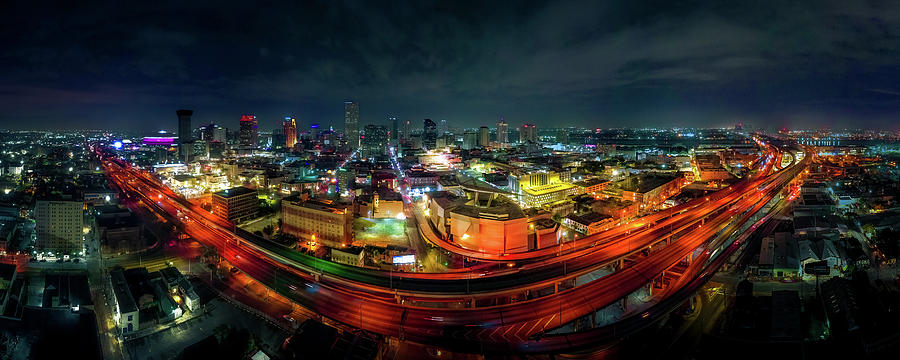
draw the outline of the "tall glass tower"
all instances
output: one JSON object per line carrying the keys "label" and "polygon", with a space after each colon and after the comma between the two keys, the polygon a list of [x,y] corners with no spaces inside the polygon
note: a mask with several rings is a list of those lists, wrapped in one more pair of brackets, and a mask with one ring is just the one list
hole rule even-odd
{"label": "tall glass tower", "polygon": [[357,102],[353,101],[345,101],[344,106],[345,106],[344,127],[344,136],[349,149],[354,150],[358,149],[360,145],[359,128],[359,106]]}

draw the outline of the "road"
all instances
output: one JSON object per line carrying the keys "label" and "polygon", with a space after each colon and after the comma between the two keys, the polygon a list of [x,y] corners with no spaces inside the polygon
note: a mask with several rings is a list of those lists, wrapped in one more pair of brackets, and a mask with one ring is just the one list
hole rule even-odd
{"label": "road", "polygon": [[[185,219],[187,232],[200,242],[218,247],[223,255],[249,276],[323,316],[340,321],[345,324],[381,334],[417,342],[436,344],[475,351],[488,351],[538,352],[579,346],[594,340],[580,336],[546,336],[538,339],[534,336],[596,311],[618,300],[651,282],[655,277],[705,246],[709,241],[729,237],[749,220],[749,215],[758,212],[796,175],[796,171],[781,171],[760,188],[752,187],[731,207],[719,212],[713,212],[698,226],[686,229],[679,239],[634,263],[598,280],[548,296],[502,305],[479,308],[423,308],[396,303],[383,288],[334,275],[343,269],[331,267],[327,277],[325,269],[331,263],[315,263],[312,274],[303,272],[251,243],[236,237],[212,221],[206,221],[203,217]],[[164,200],[163,193],[144,188],[136,188],[126,179],[147,176],[127,169],[116,170],[108,162],[104,165],[127,193],[141,196],[146,204],[171,216],[177,211],[190,211],[186,206],[176,210],[177,205]],[[711,274],[699,267],[690,278],[705,279]],[[618,252],[632,249],[632,244],[617,243]],[[122,176],[120,171],[132,171],[130,176]],[[710,257],[707,249],[699,258]],[[152,205],[154,194],[159,201]],[[759,176],[765,180],[771,176]]]}

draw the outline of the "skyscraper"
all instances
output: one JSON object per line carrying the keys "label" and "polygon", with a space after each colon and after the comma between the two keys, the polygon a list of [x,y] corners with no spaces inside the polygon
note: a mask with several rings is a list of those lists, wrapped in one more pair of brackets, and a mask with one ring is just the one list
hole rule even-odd
{"label": "skyscraper", "polygon": [[379,125],[366,125],[364,129],[365,134],[361,137],[362,153],[364,157],[373,157],[386,154],[386,152],[388,141],[387,130],[385,126]]}
{"label": "skyscraper", "polygon": [[354,150],[358,149],[360,145],[359,130],[359,106],[357,102],[353,101],[345,101],[344,136],[349,149]]}
{"label": "skyscraper", "polygon": [[529,143],[527,142],[536,143],[537,141],[537,132],[536,125],[532,124],[525,123],[520,130],[520,143]]}
{"label": "skyscraper", "polygon": [[486,126],[481,126],[479,129],[478,133],[478,137],[477,146],[482,147],[488,147],[490,143],[490,131],[488,127]]}
{"label": "skyscraper", "polygon": [[448,133],[449,131],[448,124],[446,119],[442,119],[441,121],[440,119],[440,126],[439,130],[438,135],[443,135]]}
{"label": "skyscraper", "polygon": [[193,138],[191,132],[191,119],[193,112],[192,110],[179,109],[175,112],[178,118],[178,145],[179,160],[186,164],[192,161],[193,153]]}
{"label": "skyscraper", "polygon": [[476,132],[469,130],[465,130],[463,136],[462,149],[466,150],[470,150],[476,148],[478,135]]}
{"label": "skyscraper", "polygon": [[255,115],[242,115],[240,122],[240,146],[254,148],[258,146],[258,122]]}
{"label": "skyscraper", "polygon": [[213,131],[212,140],[213,141],[224,143],[226,142],[227,132],[226,128],[218,126],[216,126]]}
{"label": "skyscraper", "polygon": [[501,116],[499,123],[498,121],[497,126],[497,142],[504,145],[509,143],[508,134],[508,125]]}
{"label": "skyscraper", "polygon": [[192,141],[191,128],[191,119],[193,111],[191,110],[180,109],[176,111],[178,119],[178,137],[179,143],[188,143]]}
{"label": "skyscraper", "polygon": [[403,125],[402,131],[400,139],[405,140],[410,139],[411,134],[410,130],[411,124],[410,120],[406,120],[403,124]]}
{"label": "skyscraper", "polygon": [[285,147],[289,149],[294,147],[297,142],[297,131],[296,122],[294,118],[290,117],[285,117],[282,126],[282,131],[285,138]]}
{"label": "skyscraper", "polygon": [[435,122],[430,119],[424,119],[423,131],[422,142],[423,147],[429,150],[434,149],[436,145],[437,135],[437,127]]}
{"label": "skyscraper", "polygon": [[314,142],[319,140],[320,130],[319,124],[311,124],[310,127],[310,136]]}
{"label": "skyscraper", "polygon": [[216,128],[216,124],[211,123],[210,124],[201,126],[199,130],[200,134],[200,140],[206,141],[208,142],[212,140],[213,133],[215,128]]}
{"label": "skyscraper", "polygon": [[399,144],[399,139],[400,139],[398,119],[396,117],[390,116],[389,119],[391,127],[389,136],[390,142],[393,146]]}

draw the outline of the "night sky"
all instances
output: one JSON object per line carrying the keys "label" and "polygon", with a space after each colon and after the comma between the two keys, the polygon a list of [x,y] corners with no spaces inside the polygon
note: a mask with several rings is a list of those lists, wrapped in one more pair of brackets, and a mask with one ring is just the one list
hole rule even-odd
{"label": "night sky", "polygon": [[900,1],[618,1],[557,1],[547,2],[505,1],[315,2],[292,6],[267,6],[255,1],[217,1],[203,6],[187,0],[171,1],[54,4],[13,0],[0,3],[0,128],[17,129],[88,128],[97,129],[174,130],[176,108],[194,109],[195,125],[212,121],[235,129],[241,113],[257,114],[263,129],[273,128],[286,115],[294,116],[304,125],[315,122],[341,128],[344,100],[360,101],[360,124],[385,123],[389,113],[420,126],[422,118],[447,119],[451,126],[493,125],[501,115],[513,126],[532,121],[542,127],[570,125],[592,127],[651,126],[729,126],[739,121],[760,126],[816,126],[900,129]]}

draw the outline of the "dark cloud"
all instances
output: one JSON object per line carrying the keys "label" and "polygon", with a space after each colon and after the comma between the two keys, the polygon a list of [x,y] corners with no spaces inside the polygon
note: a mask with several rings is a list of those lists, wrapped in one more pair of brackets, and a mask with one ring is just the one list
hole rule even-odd
{"label": "dark cloud", "polygon": [[306,122],[339,123],[344,99],[360,100],[363,122],[382,122],[388,113],[417,121],[423,117],[446,118],[451,124],[469,126],[493,123],[500,114],[510,121],[555,125],[611,126],[676,125],[717,126],[739,120],[764,125],[893,126],[899,98],[900,3],[885,1],[834,1],[679,1],[596,2],[592,1],[515,2],[470,1],[354,2],[321,1],[282,6],[243,2],[64,3],[9,2],[0,6],[0,126],[81,127],[85,126],[151,129],[174,121],[174,108],[194,107],[199,121],[214,121],[230,125],[243,113],[256,113],[267,128],[288,113]]}

